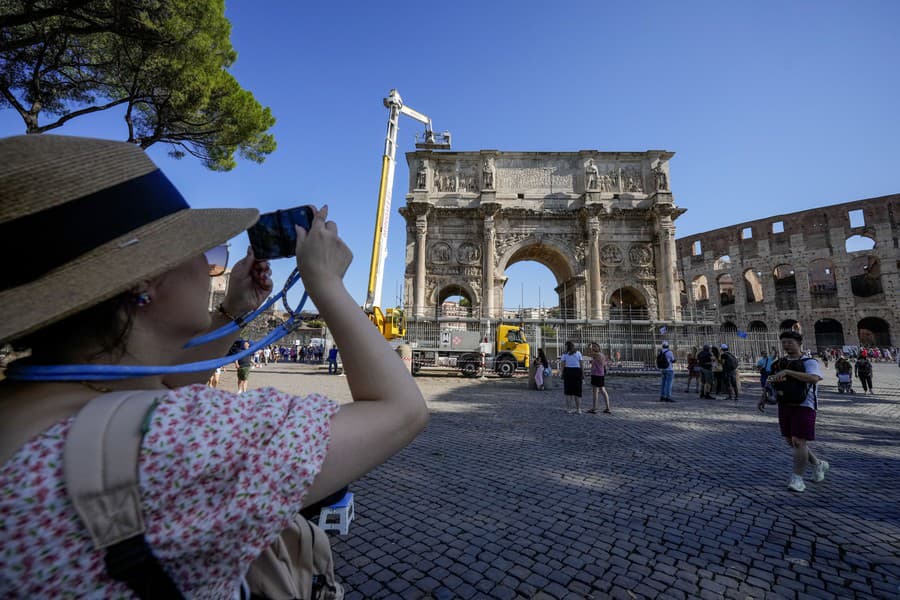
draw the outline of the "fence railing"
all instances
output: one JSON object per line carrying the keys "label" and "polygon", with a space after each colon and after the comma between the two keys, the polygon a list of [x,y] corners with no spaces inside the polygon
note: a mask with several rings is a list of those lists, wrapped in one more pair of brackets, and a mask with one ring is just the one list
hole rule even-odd
{"label": "fence railing", "polygon": [[512,319],[483,320],[472,318],[410,318],[407,324],[407,338],[421,345],[436,346],[440,338],[440,331],[444,329],[457,329],[476,332],[493,342],[497,326],[502,323],[522,326],[533,353],[542,348],[549,359],[554,360],[565,352],[566,341],[572,341],[583,354],[590,343],[597,343],[614,364],[636,368],[654,368],[656,355],[663,341],[668,341],[680,365],[686,365],[688,355],[701,349],[705,344],[718,347],[725,343],[744,367],[751,367],[761,355],[779,347],[778,332],[722,332],[707,323],[686,322],[664,325],[657,323],[622,321],[572,321],[557,319],[526,320]]}

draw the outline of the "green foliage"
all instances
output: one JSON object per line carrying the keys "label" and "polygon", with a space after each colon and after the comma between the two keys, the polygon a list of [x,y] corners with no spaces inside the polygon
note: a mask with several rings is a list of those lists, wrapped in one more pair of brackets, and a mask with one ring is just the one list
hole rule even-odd
{"label": "green foliage", "polygon": [[[226,69],[237,59],[230,41],[230,24],[224,15],[224,0],[0,0],[0,106],[12,107],[21,115],[28,133],[39,133],[57,128],[69,120],[85,114],[123,106],[128,140],[146,148],[158,142],[171,144],[171,154],[179,158],[187,154],[197,157],[211,170],[231,170],[235,165],[235,155],[260,163],[276,148],[274,137],[268,132],[276,121],[268,108],[261,106],[249,91],[244,90]],[[40,116],[56,119],[41,124]]]}

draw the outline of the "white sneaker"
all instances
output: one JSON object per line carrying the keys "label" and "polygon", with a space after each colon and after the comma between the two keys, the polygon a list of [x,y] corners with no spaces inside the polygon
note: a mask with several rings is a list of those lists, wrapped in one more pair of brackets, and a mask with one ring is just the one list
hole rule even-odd
{"label": "white sneaker", "polygon": [[826,473],[830,467],[829,463],[825,461],[820,460],[818,464],[813,468],[813,472],[812,481],[817,483],[823,481]]}
{"label": "white sneaker", "polygon": [[804,491],[806,487],[802,477],[797,475],[792,475],[790,481],[788,485],[788,489],[795,492],[799,493]]}

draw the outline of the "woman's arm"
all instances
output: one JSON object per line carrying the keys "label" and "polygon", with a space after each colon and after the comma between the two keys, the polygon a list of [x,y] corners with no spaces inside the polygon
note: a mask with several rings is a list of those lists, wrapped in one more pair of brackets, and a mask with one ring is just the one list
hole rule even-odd
{"label": "woman's arm", "polygon": [[297,252],[299,267],[306,288],[332,333],[342,355],[344,368],[354,402],[343,406],[332,420],[329,448],[322,469],[307,494],[303,504],[312,503],[347,485],[381,464],[412,441],[428,422],[427,406],[417,385],[399,357],[369,320],[344,287],[342,278],[352,258],[350,251],[338,236],[334,222],[326,222],[327,208],[317,211],[309,232],[299,230]]}

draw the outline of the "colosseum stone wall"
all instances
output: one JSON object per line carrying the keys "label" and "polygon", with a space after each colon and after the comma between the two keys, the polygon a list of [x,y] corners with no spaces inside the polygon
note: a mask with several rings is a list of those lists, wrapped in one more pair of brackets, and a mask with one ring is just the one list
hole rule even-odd
{"label": "colosseum stone wall", "polygon": [[686,316],[694,309],[716,309],[721,330],[756,331],[776,331],[793,328],[802,332],[808,346],[820,349],[845,345],[887,346],[900,345],[900,224],[900,193],[759,219],[677,239],[682,309]]}

